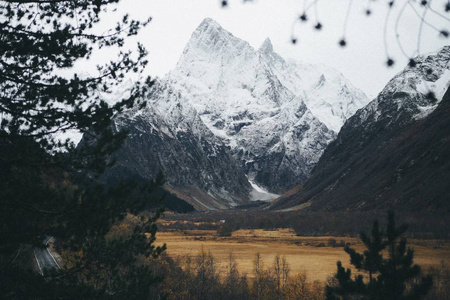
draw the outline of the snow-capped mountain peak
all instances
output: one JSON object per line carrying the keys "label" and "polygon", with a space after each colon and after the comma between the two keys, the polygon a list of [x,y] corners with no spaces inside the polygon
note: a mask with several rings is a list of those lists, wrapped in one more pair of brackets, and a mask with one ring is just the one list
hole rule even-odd
{"label": "snow-capped mountain peak", "polygon": [[[221,27],[217,22],[208,18],[203,21],[193,33],[175,69],[165,76],[164,80],[178,93],[182,94],[197,112],[206,126],[228,146],[237,160],[241,162],[246,175],[257,184],[271,192],[282,192],[296,183],[305,179],[326,146],[335,136],[346,119],[368,100],[362,92],[358,93],[340,73],[325,67],[288,62],[275,52],[271,41],[267,38],[258,50],[250,46],[248,42],[241,40]],[[353,111],[347,107],[356,107]],[[344,89],[348,93],[340,93]]]}
{"label": "snow-capped mountain peak", "polygon": [[122,167],[131,172],[133,168],[140,176],[151,177],[159,168],[166,175],[168,187],[190,201],[193,206],[200,209],[225,208],[252,200],[270,199],[306,180],[327,145],[334,139],[339,128],[352,111],[349,107],[358,108],[366,101],[365,95],[357,91],[340,73],[322,66],[288,62],[275,52],[270,39],[266,39],[259,49],[255,49],[247,42],[236,37],[210,18],[203,21],[193,33],[182,54],[176,68],[157,81],[148,96],[148,105],[145,111],[125,114],[116,119],[115,126],[131,128],[132,135],[122,155]]}
{"label": "snow-capped mountain peak", "polygon": [[220,24],[213,19],[211,18],[205,18],[194,32],[194,33],[200,31],[204,30],[206,28],[212,27],[221,30],[223,30]]}
{"label": "snow-capped mountain peak", "polygon": [[422,55],[415,58],[416,64],[414,67],[407,67],[392,78],[376,98],[355,116],[360,122],[369,124],[379,122],[384,120],[387,126],[392,126],[403,125],[411,122],[415,120],[424,118],[435,110],[443,97],[450,84],[450,46],[445,46],[440,51],[426,55]]}
{"label": "snow-capped mountain peak", "polygon": [[268,38],[266,38],[263,43],[259,49],[260,52],[263,53],[270,53],[274,51],[273,48],[273,46],[271,40]]}
{"label": "snow-capped mountain peak", "polygon": [[249,52],[254,52],[254,50],[247,42],[235,37],[229,32],[224,29],[215,21],[213,19],[207,18],[201,23],[193,33],[185,48],[176,68],[181,69],[191,68],[193,62],[200,62],[219,65],[225,64],[232,60],[237,56],[244,56]]}

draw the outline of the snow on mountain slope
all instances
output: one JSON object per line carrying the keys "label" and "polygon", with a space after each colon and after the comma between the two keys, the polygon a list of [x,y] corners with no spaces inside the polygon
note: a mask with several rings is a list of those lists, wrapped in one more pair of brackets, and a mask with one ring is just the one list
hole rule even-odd
{"label": "snow on mountain slope", "polygon": [[416,65],[407,67],[390,81],[376,98],[366,106],[358,111],[343,126],[336,139],[327,147],[307,182],[299,186],[282,196],[273,204],[273,208],[293,208],[308,202],[308,210],[382,210],[391,209],[409,211],[429,211],[449,212],[449,203],[448,199],[450,172],[449,164],[450,142],[450,45],[437,52],[415,58]]}
{"label": "snow on mountain slope", "polygon": [[314,115],[316,117],[330,129],[337,133],[347,119],[353,115],[358,109],[366,105],[369,101],[366,95],[360,90],[352,86],[352,84],[337,71],[324,65],[316,65],[291,61],[287,61],[273,51],[273,47],[269,39],[266,40],[258,51],[266,63],[270,66],[280,82],[297,96],[302,96],[305,103]]}
{"label": "snow on mountain slope", "polygon": [[246,42],[233,36],[212,19],[205,19],[195,31],[185,48],[176,67],[163,78],[157,80],[147,99],[147,106],[143,111],[131,110],[114,118],[115,129],[125,128],[130,131],[130,136],[117,154],[117,163],[109,174],[114,179],[125,174],[131,174],[143,178],[154,178],[160,169],[168,182],[166,188],[198,209],[220,209],[242,204],[252,200],[270,200],[306,179],[329,143],[335,138],[337,132],[346,119],[367,101],[365,95],[353,87],[337,72],[325,67],[288,62],[274,52],[269,39],[257,51]]}
{"label": "snow on mountain slope", "polygon": [[155,178],[158,171],[162,171],[166,179],[168,189],[187,201],[199,210],[223,209],[246,203],[250,197],[251,186],[237,163],[223,143],[205,125],[189,102],[164,82],[156,82],[147,100],[147,107],[141,110],[132,110],[117,116],[114,120],[114,126],[116,130],[124,128],[130,131],[129,137],[116,155],[117,162],[108,173],[108,177],[118,178],[126,174],[143,178]]}
{"label": "snow on mountain slope", "polygon": [[388,127],[405,124],[415,120],[424,118],[432,112],[438,105],[450,84],[450,46],[446,46],[438,52],[417,57],[415,66],[406,68],[392,79],[388,83],[381,93],[362,110],[356,114],[353,123],[363,124],[366,125],[385,120]]}
{"label": "snow on mountain slope", "polygon": [[205,19],[195,31],[185,48],[176,68],[162,79],[177,92],[183,95],[194,107],[207,127],[228,146],[250,180],[271,192],[279,193],[306,179],[328,143],[333,140],[345,120],[368,101],[367,97],[361,92],[353,87],[340,73],[326,67],[287,62],[274,52],[270,40],[266,40],[259,50],[255,50],[246,42],[232,35],[212,19]]}

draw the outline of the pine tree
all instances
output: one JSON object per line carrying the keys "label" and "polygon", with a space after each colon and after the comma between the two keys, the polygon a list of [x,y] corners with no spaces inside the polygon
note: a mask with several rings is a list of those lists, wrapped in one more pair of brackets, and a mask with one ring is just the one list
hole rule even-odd
{"label": "pine tree", "polygon": [[99,73],[95,76],[75,74],[68,76],[61,76],[58,72],[72,68],[78,60],[91,57],[94,47],[123,47],[125,38],[134,35],[151,20],[141,23],[124,16],[122,22],[118,23],[115,29],[104,35],[92,35],[92,29],[100,20],[100,13],[108,13],[111,5],[119,0],[82,0],[78,1],[58,0],[40,1],[8,0],[1,1],[0,12],[1,17],[0,36],[0,88],[2,92],[0,97],[1,137],[32,137],[41,147],[51,151],[58,149],[70,150],[73,145],[66,141],[59,142],[50,134],[75,129],[85,133],[96,131],[99,135],[107,127],[112,116],[126,107],[131,107],[142,94],[144,87],[138,86],[132,89],[130,95],[112,107],[108,106],[99,92],[110,93],[114,87],[121,83],[128,72],[141,73],[147,62],[145,58],[147,51],[139,44],[135,60],[131,51],[121,51],[118,58],[108,64],[96,66]]}
{"label": "pine tree", "polygon": [[[154,188],[162,183],[161,177],[147,184],[124,181],[114,186],[106,187],[95,179],[112,163],[110,156],[122,143],[128,133],[113,131],[110,125],[112,117],[126,109],[145,105],[140,100],[153,82],[148,78],[132,87],[129,94],[112,106],[103,101],[102,94],[110,93],[123,82],[127,73],[141,74],[147,63],[145,58],[147,51],[138,43],[136,51],[122,51],[126,38],[134,35],[151,20],[142,21],[132,20],[125,15],[115,28],[102,35],[94,34],[95,25],[100,22],[100,14],[107,14],[119,0],[55,0],[41,1],[8,0],[0,2],[0,205],[0,298],[116,298],[123,299],[125,293],[130,297],[148,298],[150,285],[158,280],[142,262],[148,257],[158,256],[164,249],[153,245],[156,231],[155,218],[158,214],[143,220],[130,235],[116,239],[108,238],[107,233],[113,224],[122,219],[127,212],[136,213],[153,202],[152,195]],[[68,249],[82,253],[74,267],[61,274],[49,274],[44,281],[29,271],[33,245],[40,244],[45,233],[56,236]],[[98,67],[95,76],[83,74],[61,75],[72,69],[77,61],[91,57],[94,49],[114,47],[120,50],[117,59]],[[62,140],[57,136],[70,130],[75,130],[85,135],[83,141],[77,147],[69,140]]]}
{"label": "pine tree", "polygon": [[353,249],[347,245],[343,248],[350,256],[350,260],[351,264],[355,266],[359,270],[366,270],[369,274],[369,282],[373,284],[373,274],[379,271],[378,268],[382,262],[382,257],[381,252],[386,246],[385,242],[382,241],[382,233],[380,230],[378,221],[375,221],[371,233],[371,237],[368,237],[366,233],[362,232],[360,234],[360,238],[367,250],[360,254]]}
{"label": "pine tree", "polygon": [[[358,275],[352,278],[351,269],[345,269],[339,260],[337,264],[337,273],[335,274],[336,284],[326,286],[326,293],[327,299],[351,298],[366,299],[420,299],[424,297],[432,286],[432,280],[431,276],[421,276],[421,268],[417,265],[413,264],[413,250],[406,247],[406,238],[402,237],[407,229],[406,224],[396,228],[394,215],[391,211],[388,215],[388,222],[386,232],[382,232],[377,221],[375,221],[371,232],[371,238],[364,233],[360,233],[360,237],[367,250],[361,254],[348,246],[345,247],[345,251],[350,255],[350,263],[359,270],[369,274],[368,280],[364,280],[363,275]],[[388,250],[388,258],[383,258],[382,252],[386,247]]]}

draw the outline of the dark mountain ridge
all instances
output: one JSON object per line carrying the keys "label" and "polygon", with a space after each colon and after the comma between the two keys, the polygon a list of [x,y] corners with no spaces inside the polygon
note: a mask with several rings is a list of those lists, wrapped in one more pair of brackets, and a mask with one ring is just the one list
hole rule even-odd
{"label": "dark mountain ridge", "polygon": [[393,79],[377,98],[347,121],[336,140],[329,145],[308,180],[303,184],[286,193],[273,203],[272,208],[277,209],[283,208],[317,210],[380,210],[391,209],[407,211],[450,211],[450,94],[449,89],[436,109],[423,119],[417,117],[420,112],[437,104],[437,100],[432,93],[424,93],[419,89],[423,81],[434,83],[447,75],[450,56],[450,47],[445,48],[433,56],[420,58],[418,66],[414,68],[408,68]]}

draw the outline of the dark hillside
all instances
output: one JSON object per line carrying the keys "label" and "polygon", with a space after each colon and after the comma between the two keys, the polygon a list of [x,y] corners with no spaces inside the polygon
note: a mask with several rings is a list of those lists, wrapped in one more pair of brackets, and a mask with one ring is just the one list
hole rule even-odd
{"label": "dark hillside", "polygon": [[393,128],[386,129],[384,122],[376,122],[368,133],[360,126],[345,126],[335,142],[331,143],[322,157],[309,180],[295,191],[285,194],[271,206],[276,209],[296,206],[306,202],[309,210],[366,210],[391,209],[406,211],[435,211],[448,212],[450,208],[450,93],[448,89],[436,110],[424,119]]}

